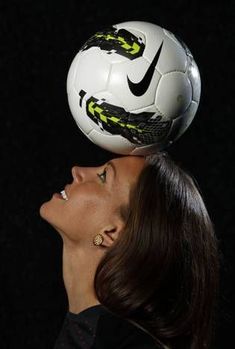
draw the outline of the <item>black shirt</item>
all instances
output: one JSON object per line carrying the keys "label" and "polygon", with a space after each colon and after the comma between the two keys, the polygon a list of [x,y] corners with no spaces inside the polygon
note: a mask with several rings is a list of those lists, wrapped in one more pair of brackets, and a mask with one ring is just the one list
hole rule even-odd
{"label": "black shirt", "polygon": [[62,328],[57,339],[53,349],[132,349],[160,349],[160,347],[155,344],[154,338],[143,329],[111,312],[101,304],[92,306],[84,310],[77,314],[72,313],[68,311],[65,317]]}

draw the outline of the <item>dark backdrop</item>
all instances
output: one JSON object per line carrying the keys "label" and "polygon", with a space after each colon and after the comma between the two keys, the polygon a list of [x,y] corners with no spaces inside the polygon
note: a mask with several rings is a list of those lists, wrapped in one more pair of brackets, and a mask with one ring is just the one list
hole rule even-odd
{"label": "dark backdrop", "polygon": [[234,7],[231,0],[217,3],[206,1],[202,3],[183,0],[173,1],[96,1],[36,1],[23,0],[0,2],[0,32],[1,102],[1,177],[0,288],[0,348],[52,348],[61,327],[67,307],[67,300],[62,277],[62,241],[53,228],[39,217],[39,206],[51,197],[52,193],[62,190],[65,184],[71,182],[71,167],[75,164],[96,166],[115,156],[90,142],[78,129],[69,111],[66,92],[66,77],[71,62],[80,47],[92,34],[106,26],[128,20],[143,20],[155,23],[179,35],[190,48],[200,69],[202,84],[201,103],[194,121],[186,132],[168,151],[172,157],[192,173],[198,182],[215,227],[223,257],[221,269],[221,287],[216,340],[212,349],[227,348],[233,332],[232,296],[234,292],[234,237],[232,204],[234,200],[234,188],[233,184],[234,168],[233,154],[234,146],[234,96],[232,90],[234,75],[234,64],[232,57],[234,46]]}

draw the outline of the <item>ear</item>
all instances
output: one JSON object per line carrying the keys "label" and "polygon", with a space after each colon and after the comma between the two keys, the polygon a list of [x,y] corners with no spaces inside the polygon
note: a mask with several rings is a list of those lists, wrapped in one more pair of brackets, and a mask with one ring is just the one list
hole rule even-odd
{"label": "ear", "polygon": [[118,239],[119,236],[123,229],[124,229],[125,225],[121,220],[117,220],[114,224],[106,226],[99,232],[103,237],[104,239],[103,243],[101,245],[105,247],[111,247],[115,240]]}

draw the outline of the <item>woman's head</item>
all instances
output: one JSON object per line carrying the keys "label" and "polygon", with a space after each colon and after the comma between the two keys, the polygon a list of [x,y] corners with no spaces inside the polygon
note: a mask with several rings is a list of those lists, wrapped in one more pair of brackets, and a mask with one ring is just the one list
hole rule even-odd
{"label": "woman's head", "polygon": [[43,204],[40,209],[40,215],[52,225],[53,225],[65,240],[77,244],[81,247],[86,248],[90,247],[94,250],[92,243],[94,236],[99,233],[104,237],[104,243],[99,247],[94,247],[104,252],[118,237],[121,231],[123,230],[129,202],[130,193],[136,182],[146,162],[144,157],[136,156],[125,156],[113,159],[104,165],[96,167],[84,167],[74,166],[72,169],[73,182],[64,188],[69,200],[64,200],[59,194],[55,195],[48,201]]}
{"label": "woman's head", "polygon": [[[40,215],[55,227],[65,241],[71,242],[90,252],[89,257],[97,256],[97,266],[94,278],[94,289],[99,302],[115,313],[123,317],[134,321],[146,329],[157,339],[174,349],[183,348],[197,349],[208,348],[218,289],[219,262],[217,241],[211,221],[196,182],[189,174],[171,160],[166,151],[144,157],[128,156],[116,158],[111,161],[115,169],[109,164],[97,167],[82,167],[74,166],[72,170],[73,182],[65,187],[68,197],[67,201],[55,196],[40,207]],[[103,246],[93,246],[93,237],[100,232],[104,238]]]}
{"label": "woman's head", "polygon": [[212,224],[197,184],[193,178],[171,160],[166,151],[146,157],[146,163],[130,196],[130,203],[124,230],[115,243],[109,248],[98,266],[95,277],[95,291],[100,302],[110,310],[141,325],[170,348],[208,348],[218,290],[218,284],[219,262],[217,241]]}

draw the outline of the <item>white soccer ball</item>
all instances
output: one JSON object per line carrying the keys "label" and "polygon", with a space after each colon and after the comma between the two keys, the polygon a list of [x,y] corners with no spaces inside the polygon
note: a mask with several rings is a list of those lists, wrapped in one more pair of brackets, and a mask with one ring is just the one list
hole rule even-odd
{"label": "white soccer ball", "polygon": [[167,147],[180,137],[191,123],[197,110],[200,98],[201,84],[199,71],[191,53],[185,44],[172,33],[154,24],[138,21],[119,23],[97,33],[84,44],[74,58],[69,69],[67,80],[67,89],[69,106],[72,114],[80,130],[95,144],[114,153],[128,155],[146,155]]}

